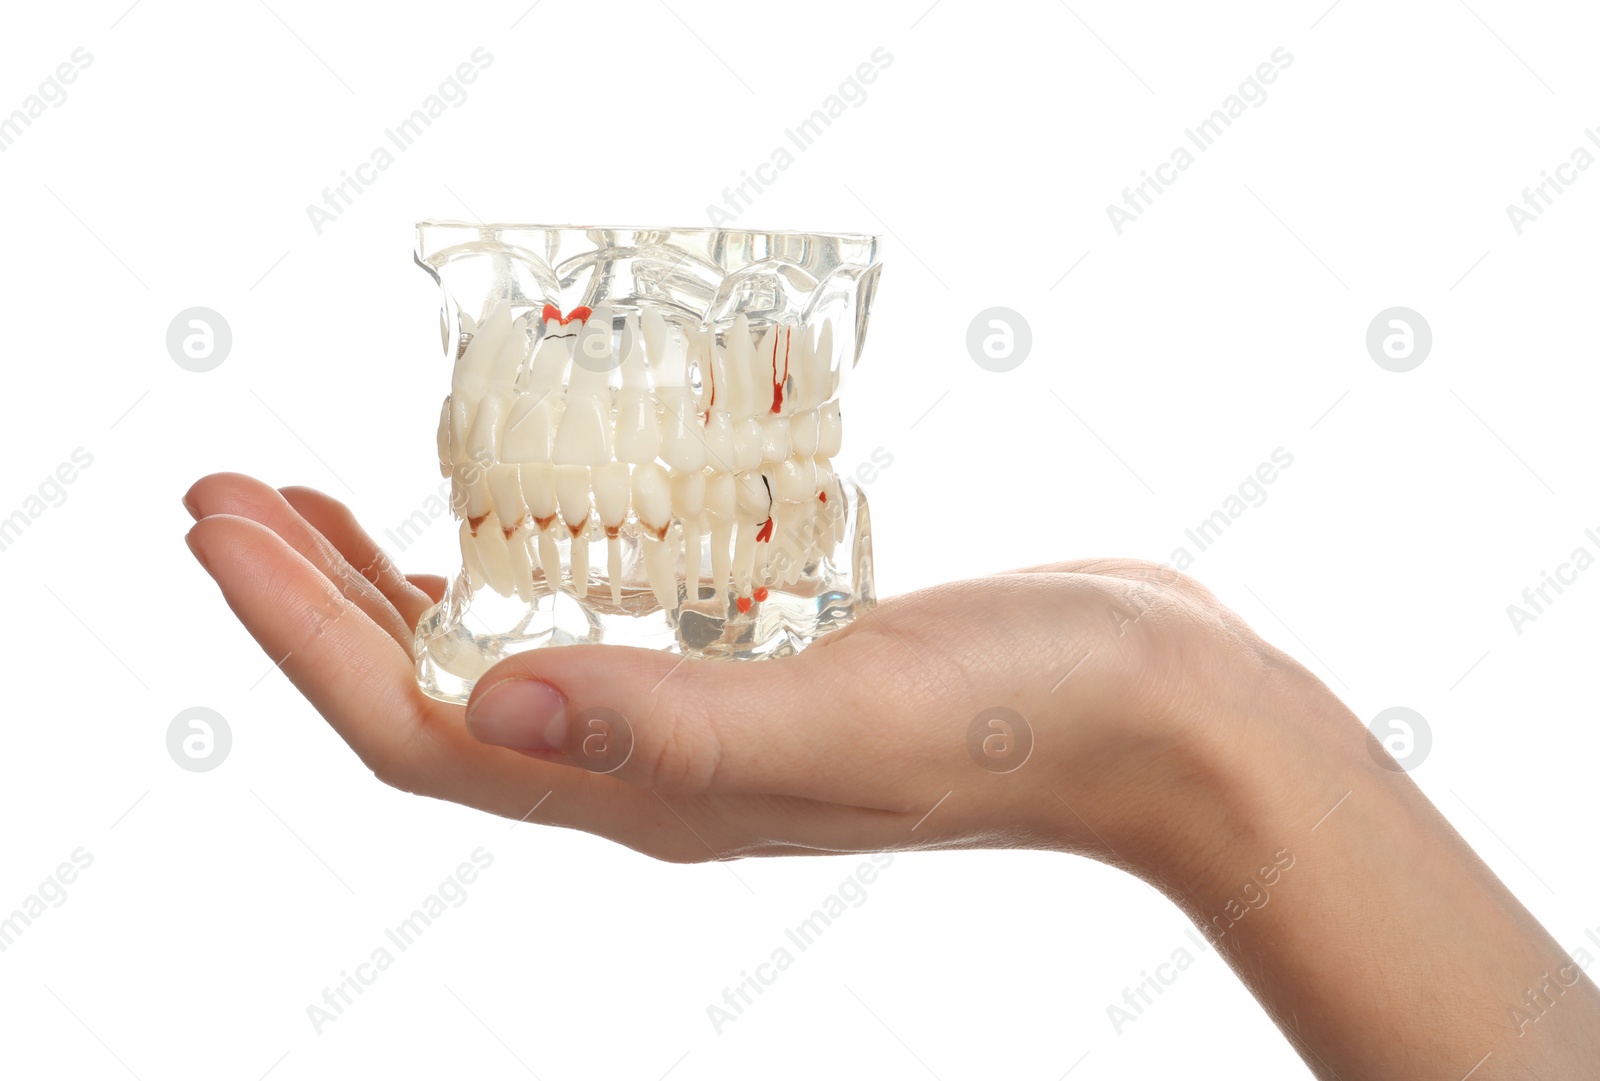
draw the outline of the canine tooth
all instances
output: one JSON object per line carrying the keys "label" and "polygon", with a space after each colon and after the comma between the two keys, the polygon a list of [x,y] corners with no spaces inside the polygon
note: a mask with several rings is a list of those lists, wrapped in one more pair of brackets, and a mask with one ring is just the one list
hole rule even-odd
{"label": "canine tooth", "polygon": [[658,310],[652,307],[645,310],[640,319],[645,348],[652,364],[662,364],[665,358],[668,328],[664,318]]}
{"label": "canine tooth", "polygon": [[436,440],[441,476],[447,477],[451,476],[451,441],[450,437],[451,413],[451,398],[447,395],[442,404]]}
{"label": "canine tooth", "polygon": [[711,580],[715,595],[720,598],[728,587],[731,567],[730,549],[736,516],[737,497],[734,478],[731,472],[713,471],[706,480],[705,505],[710,524]]}
{"label": "canine tooth", "polygon": [[511,321],[504,340],[494,362],[489,381],[490,387],[511,388],[517,379],[528,353],[529,343],[528,321],[533,313],[526,313]]}
{"label": "canine tooth", "polygon": [[745,472],[736,476],[737,522],[732,569],[736,599],[741,612],[748,611],[751,596],[758,544],[764,542],[771,536],[771,501],[767,486],[759,473]]}
{"label": "canine tooth", "polygon": [[670,539],[648,536],[643,539],[646,574],[657,601],[665,613],[673,613],[677,607],[677,590],[674,572],[674,557],[675,547]]}
{"label": "canine tooth", "polygon": [[633,508],[641,526],[647,576],[654,594],[664,610],[670,613],[677,607],[676,588],[674,581],[672,551],[664,542],[671,522],[671,497],[669,475],[658,463],[646,463],[635,468],[632,477]]}
{"label": "canine tooth", "polygon": [[466,522],[474,536],[492,509],[492,500],[487,481],[487,466],[473,460],[454,466],[452,477],[452,498],[459,513]]}
{"label": "canine tooth", "polygon": [[602,464],[613,459],[611,428],[609,422],[608,411],[598,395],[569,389],[563,412],[556,431],[552,457],[555,464],[585,466]]}
{"label": "canine tooth", "polygon": [[790,430],[790,418],[786,416],[767,416],[760,421],[762,435],[761,440],[761,454],[763,462],[782,462],[789,456]]}
{"label": "canine tooth", "polygon": [[475,404],[489,386],[496,361],[510,333],[511,327],[510,302],[505,297],[495,301],[476,330],[464,353],[455,366],[452,382],[452,396],[459,394],[462,402]]}
{"label": "canine tooth", "polygon": [[733,470],[741,472],[757,469],[760,465],[762,458],[762,430],[760,421],[752,417],[734,422],[733,427],[733,451],[731,463]]}
{"label": "canine tooth", "polygon": [[587,595],[589,583],[588,548],[589,517],[591,509],[590,475],[588,468],[572,465],[556,465],[554,469],[556,494],[561,515],[572,537],[570,549],[570,573],[574,589],[580,597]]}
{"label": "canine tooth", "polygon": [[687,601],[698,601],[701,563],[702,520],[705,512],[706,494],[706,477],[702,471],[684,473],[675,473],[671,478],[672,509],[682,526],[684,566],[683,580],[685,584]]}
{"label": "canine tooth", "polygon": [[626,462],[614,462],[594,468],[592,472],[594,505],[607,538],[608,558],[608,578],[613,602],[620,607],[623,572],[620,531],[627,518],[630,500],[630,471]]}
{"label": "canine tooth", "polygon": [[819,433],[817,455],[826,458],[833,458],[839,454],[842,441],[842,426],[839,402],[834,399],[822,405],[818,411],[819,425]]}
{"label": "canine tooth", "polygon": [[472,460],[483,465],[499,460],[501,447],[501,436],[508,411],[512,403],[512,394],[506,390],[490,390],[479,403],[465,449]]}
{"label": "canine tooth", "polygon": [[816,453],[819,439],[819,419],[816,409],[808,409],[795,415],[790,419],[789,432],[789,449],[792,456],[809,456]]}

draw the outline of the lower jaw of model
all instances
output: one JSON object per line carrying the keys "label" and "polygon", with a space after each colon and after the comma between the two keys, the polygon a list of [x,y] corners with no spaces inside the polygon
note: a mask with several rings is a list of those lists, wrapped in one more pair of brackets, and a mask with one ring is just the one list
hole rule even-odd
{"label": "lower jaw of model", "polygon": [[463,338],[438,430],[439,461],[459,523],[463,570],[417,628],[415,648],[420,686],[433,697],[464,703],[477,677],[503,658],[532,648],[585,643],[621,644],[666,650],[687,656],[750,659],[787,656],[874,606],[868,505],[859,487],[833,470],[842,435],[831,324],[778,323],[754,334],[743,315],[722,331],[670,325],[656,312],[616,311],[607,303],[562,314],[552,306],[515,316],[505,301],[491,305],[476,325],[462,316]]}

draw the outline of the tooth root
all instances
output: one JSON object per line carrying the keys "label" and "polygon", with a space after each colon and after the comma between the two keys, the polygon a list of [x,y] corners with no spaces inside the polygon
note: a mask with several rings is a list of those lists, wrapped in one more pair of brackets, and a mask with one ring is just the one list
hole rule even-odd
{"label": "tooth root", "polygon": [[587,595],[589,584],[588,537],[591,506],[590,474],[587,468],[580,466],[558,465],[555,469],[555,485],[561,516],[571,534],[570,567],[573,588],[580,597]]}
{"label": "tooth root", "polygon": [[785,416],[769,416],[761,420],[761,454],[763,462],[781,462],[788,458],[790,451],[790,419]]}
{"label": "tooth root", "polygon": [[622,555],[621,541],[619,536],[612,535],[607,537],[608,553],[608,581],[614,606],[620,607],[622,603],[623,560]]}
{"label": "tooth root", "polygon": [[528,319],[531,313],[526,313],[511,322],[494,362],[489,380],[489,386],[511,389],[519,374],[529,349]]}
{"label": "tooth root", "polygon": [[671,477],[672,499],[672,511],[682,524],[684,569],[683,577],[687,602],[698,602],[701,564],[702,522],[706,504],[706,475],[697,471],[690,473],[678,473]]}
{"label": "tooth root", "polygon": [[832,397],[837,387],[838,375],[835,365],[832,319],[825,319],[819,333],[816,349],[812,359],[812,370],[814,381],[812,392],[815,401],[809,404],[820,405]]}
{"label": "tooth root", "polygon": [[759,363],[746,316],[741,313],[724,334],[728,393],[725,407],[736,419],[752,418],[764,410],[759,400],[759,388],[757,377]]}
{"label": "tooth root", "polygon": [[572,338],[563,336],[568,332],[553,320],[547,327],[546,333],[534,353],[526,382],[526,391],[536,397],[560,392],[571,354]]}
{"label": "tooth root", "polygon": [[715,596],[721,599],[729,585],[731,566],[731,547],[737,504],[733,475],[726,472],[714,472],[707,478],[705,504],[710,523],[711,583]]}
{"label": "tooth root", "polygon": [[774,582],[780,586],[786,586],[799,580],[811,554],[815,531],[813,521],[815,500],[803,502],[778,501],[774,505],[774,530],[770,563]]}
{"label": "tooth root", "polygon": [[732,570],[736,600],[741,604],[741,612],[748,609],[758,562],[763,556],[770,530],[771,501],[767,486],[760,474],[747,472],[736,477],[737,523]]}
{"label": "tooth root", "polygon": [[748,611],[751,596],[756,544],[755,536],[762,524],[740,520],[736,526],[732,563],[733,590],[741,612]]}
{"label": "tooth root", "polygon": [[489,387],[496,361],[511,331],[510,302],[503,297],[493,303],[481,322],[477,326],[465,351],[455,365],[452,378],[452,396],[468,403],[475,403]]}
{"label": "tooth root", "polygon": [[451,399],[448,395],[443,401],[436,439],[441,476],[447,477],[451,476]]}
{"label": "tooth root", "polygon": [[574,392],[586,393],[603,392],[608,385],[610,374],[619,364],[613,339],[614,325],[612,306],[606,302],[595,307],[579,331],[572,356],[572,366],[567,387],[569,399]]}
{"label": "tooth root", "polygon": [[562,564],[554,526],[540,530],[537,534],[537,548],[541,569],[547,587],[552,591],[560,589],[562,578]]}
{"label": "tooth root", "polygon": [[628,514],[631,482],[629,467],[625,462],[613,462],[595,468],[592,472],[593,492],[595,508],[607,538],[608,580],[613,601],[616,605],[621,606],[622,556],[620,532]]}
{"label": "tooth root", "polygon": [[671,614],[677,609],[677,591],[674,572],[674,546],[667,540],[647,535],[644,539],[644,555],[647,577],[656,599],[664,612]]}
{"label": "tooth root", "polygon": [[798,412],[814,407],[817,403],[812,401],[815,361],[815,346],[813,332],[810,326],[800,326],[793,342],[794,353],[792,359],[790,394],[794,401],[785,403],[791,412]]}
{"label": "tooth root", "polygon": [[644,311],[640,320],[643,340],[650,362],[658,365],[664,362],[667,344],[668,328],[664,318],[658,310],[652,307]]}
{"label": "tooth root", "polygon": [[518,395],[506,414],[501,435],[501,460],[509,462],[546,462],[550,460],[556,427],[558,423],[557,408],[559,400],[554,395],[530,391]]}
{"label": "tooth root", "polygon": [[505,538],[510,560],[515,591],[518,598],[526,602],[532,602],[536,595],[536,587],[533,577],[533,566],[534,556],[530,549],[530,536],[526,523]]}
{"label": "tooth root", "polygon": [[459,540],[470,591],[474,592],[487,583],[488,579],[478,555],[477,542],[466,523],[462,522],[459,528]]}
{"label": "tooth root", "polygon": [[695,412],[704,412],[712,407],[716,394],[716,383],[717,375],[714,358],[716,352],[714,331],[707,329],[689,331],[687,335],[685,362],[685,381],[691,388],[697,380],[700,388],[695,398],[693,408]]}
{"label": "tooth root", "polygon": [[819,431],[817,455],[824,458],[833,458],[839,454],[842,443],[842,423],[838,400],[831,400],[822,405],[818,411]]}

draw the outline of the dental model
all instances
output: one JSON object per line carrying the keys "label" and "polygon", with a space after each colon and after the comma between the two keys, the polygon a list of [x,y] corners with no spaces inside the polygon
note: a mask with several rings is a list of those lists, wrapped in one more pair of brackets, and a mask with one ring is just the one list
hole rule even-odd
{"label": "dental model", "polygon": [[857,485],[834,472],[843,434],[838,394],[842,377],[858,356],[879,268],[871,237],[694,230],[626,230],[422,222],[417,260],[445,286],[444,338],[455,367],[436,431],[438,459],[458,519],[463,568],[443,602],[424,615],[415,635],[419,682],[434,697],[463,702],[477,676],[503,657],[527,648],[582,642],[624,642],[697,656],[753,658],[787,655],[872,606],[870,535],[865,501]]}

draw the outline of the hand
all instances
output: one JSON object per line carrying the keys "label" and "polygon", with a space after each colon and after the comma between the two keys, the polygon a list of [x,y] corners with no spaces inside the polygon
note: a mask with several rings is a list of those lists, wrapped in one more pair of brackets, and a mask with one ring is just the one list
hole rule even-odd
{"label": "hand", "polygon": [[[1192,814],[1212,805],[1215,776],[1190,737],[1206,725],[1184,703],[1233,699],[1259,678],[1265,646],[1198,584],[1149,564],[1117,559],[1063,563],[942,586],[889,601],[791,659],[746,663],[688,660],[654,650],[576,645],[506,659],[479,680],[466,710],[424,696],[414,680],[410,630],[444,587],[443,578],[401,575],[340,502],[308,488],[273,489],[241,474],[217,474],[197,482],[184,501],[198,520],[188,543],[259,644],[382,781],[517,819],[585,829],[662,859],[696,861],[751,855],[943,847],[1026,846],[1084,852],[1154,876],[1165,851],[1181,841],[1166,825],[1187,798]],[[621,717],[632,751],[615,771],[615,751],[598,762],[584,750],[597,736],[582,720],[597,708]],[[1020,721],[986,723],[996,706]]]}
{"label": "hand", "polygon": [[[389,784],[519,819],[588,830],[665,860],[696,861],[754,855],[951,847],[1034,847],[1081,853],[1122,866],[1160,887],[1204,930],[1319,1078],[1586,1078],[1600,1059],[1600,990],[1491,873],[1343,704],[1304,668],[1262,640],[1197,583],[1154,565],[1121,559],[1063,563],[945,585],[891,600],[793,658],[749,663],[685,660],[661,652],[600,645],[537,650],[503,661],[478,681],[466,709],[423,696],[413,677],[410,630],[446,585],[438,576],[402,576],[336,500],[307,488],[275,490],[247,477],[220,473],[197,482],[184,501],[198,520],[187,540],[242,623],[375,774]],[[585,716],[598,707],[620,718],[632,751],[612,773],[593,772]],[[997,706],[1014,712],[1010,735],[984,726]]]}

